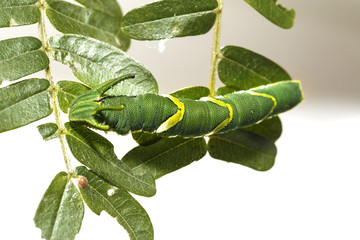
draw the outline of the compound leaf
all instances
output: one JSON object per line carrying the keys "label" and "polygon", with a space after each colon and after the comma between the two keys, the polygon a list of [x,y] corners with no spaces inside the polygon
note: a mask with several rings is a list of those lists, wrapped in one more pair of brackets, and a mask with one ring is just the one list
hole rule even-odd
{"label": "compound leaf", "polygon": [[65,113],[68,113],[68,110],[71,102],[78,96],[90,90],[90,88],[80,83],[79,83],[72,81],[64,81],[66,80],[57,82],[57,87],[58,85],[59,89],[57,96],[59,104],[60,109]]}
{"label": "compound leaf", "polygon": [[122,17],[122,12],[120,7],[117,1],[115,0],[75,0],[80,3],[86,7],[92,9],[103,12],[116,18],[121,19]]}
{"label": "compound leaf", "polygon": [[66,123],[65,126],[69,132],[66,137],[69,146],[72,153],[77,160],[88,167],[96,173],[116,186],[125,188],[127,190],[136,194],[144,196],[152,196],[156,193],[155,182],[153,178],[150,174],[135,175],[127,166],[126,164],[118,160],[118,159],[114,152],[114,147],[107,139],[83,126],[70,123]]}
{"label": "compound leaf", "polygon": [[41,50],[42,44],[40,40],[36,38],[32,37],[22,37],[18,38],[14,38],[0,41],[0,84],[5,80],[12,81],[39,71],[47,68],[49,64],[49,60],[46,54]]}
{"label": "compound leaf", "polygon": [[11,130],[28,124],[43,118],[51,114],[53,112],[50,104],[49,93],[48,89],[50,85],[48,81],[44,79],[29,79],[1,88],[0,89],[0,132]]}
{"label": "compound leaf", "polygon": [[282,28],[287,29],[291,28],[294,24],[295,12],[293,9],[289,10],[279,4],[277,0],[245,0],[245,3],[246,2],[262,15],[270,21],[276,25]]}
{"label": "compound leaf", "polygon": [[198,35],[207,33],[212,27],[215,21],[216,17],[215,11],[218,6],[217,0],[199,0],[195,1],[191,0],[163,0],[146,5],[132,10],[125,15],[123,19],[122,26],[123,31],[129,36],[134,39],[143,40],[155,40]]}
{"label": "compound leaf", "polygon": [[40,13],[39,9],[35,4],[39,1],[35,0],[4,0],[0,2],[0,27],[10,27],[26,25],[33,24],[38,22],[40,18]]}
{"label": "compound leaf", "polygon": [[53,139],[57,137],[58,137],[57,130],[58,132],[58,126],[54,123],[47,123],[40,125],[37,127],[39,132],[45,141]]}
{"label": "compound leaf", "polygon": [[87,187],[79,189],[86,203],[93,212],[99,215],[104,210],[117,220],[128,232],[131,240],[153,240],[154,238],[153,227],[149,217],[143,208],[128,192],[121,188],[119,188],[110,184],[92,171],[88,171],[85,167],[77,167],[76,170],[77,174],[86,177],[88,181]]}
{"label": "compound leaf", "polygon": [[277,151],[275,146],[273,142],[263,137],[250,132],[248,132],[241,130],[236,130],[228,133],[215,135],[211,135],[208,144],[208,150],[211,157],[229,162],[237,163],[251,168],[260,171],[265,171],[270,169],[274,164],[275,158]]}
{"label": "compound leaf", "polygon": [[247,89],[283,80],[290,80],[291,78],[287,72],[277,64],[266,58],[258,54],[247,49],[235,46],[226,46],[221,49],[222,57],[218,64],[218,74],[221,81],[227,86],[236,88],[238,90],[247,90]]}
{"label": "compound leaf", "polygon": [[41,229],[42,233],[42,238],[49,240],[73,240],[78,232],[79,232],[84,214],[84,207],[82,199],[76,188],[70,180],[70,177],[64,172],[59,172],[53,180],[42,198],[35,215],[34,220],[37,227]]}
{"label": "compound leaf", "polygon": [[67,33],[78,34],[88,36],[110,44],[124,50],[127,50],[130,44],[129,38],[123,34],[120,27],[121,23],[120,19],[109,15],[97,10],[86,8],[62,1],[54,1],[49,4],[49,7],[46,11],[47,16],[55,28],[62,33]]}
{"label": "compound leaf", "polygon": [[135,173],[142,174],[149,172],[157,179],[165,175],[188,165],[194,161],[201,159],[206,153],[206,143],[204,138],[184,138],[179,137],[175,138],[163,138],[153,144],[146,146],[140,146],[136,147],[127,153],[121,160],[128,165]]}
{"label": "compound leaf", "polygon": [[116,47],[110,45],[85,36],[65,34],[67,35],[60,35],[50,38],[49,42],[52,48],[52,56],[54,59],[70,66],[75,76],[81,81],[92,88],[97,86],[106,81],[128,74],[135,74],[135,78],[123,81],[106,93],[112,95],[137,95],[147,93],[158,93],[158,86],[152,74],[141,64]]}

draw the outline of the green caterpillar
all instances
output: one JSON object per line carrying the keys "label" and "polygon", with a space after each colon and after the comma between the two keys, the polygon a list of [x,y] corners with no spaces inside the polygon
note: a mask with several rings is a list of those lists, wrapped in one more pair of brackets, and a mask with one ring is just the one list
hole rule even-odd
{"label": "green caterpillar", "polygon": [[146,94],[135,96],[103,96],[104,92],[126,79],[135,77],[133,74],[108,81],[96,88],[79,96],[71,103],[69,115],[70,121],[78,121],[86,123],[95,128],[107,131],[113,130],[119,134],[124,135],[130,131],[143,131],[157,133],[163,136],[197,137],[201,136],[227,132],[244,127],[253,125],[292,108],[303,100],[302,90],[299,81],[283,81],[229,94],[222,96],[203,98],[199,100],[179,99],[172,96],[162,96],[154,94]]}

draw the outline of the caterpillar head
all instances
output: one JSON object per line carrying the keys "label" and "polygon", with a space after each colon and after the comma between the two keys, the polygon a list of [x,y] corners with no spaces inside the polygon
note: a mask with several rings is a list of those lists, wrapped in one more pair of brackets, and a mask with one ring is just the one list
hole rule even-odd
{"label": "caterpillar head", "polygon": [[120,82],[130,78],[134,78],[136,76],[132,74],[130,75],[125,75],[125,76],[108,81],[102,84],[96,88],[85,93],[81,95],[74,99],[70,105],[69,116],[69,121],[85,122],[96,128],[103,130],[108,130],[110,127],[97,121],[95,117],[96,113],[102,110],[123,110],[124,106],[115,107],[111,107],[101,106],[101,101],[99,101],[104,93],[108,90],[113,87]]}

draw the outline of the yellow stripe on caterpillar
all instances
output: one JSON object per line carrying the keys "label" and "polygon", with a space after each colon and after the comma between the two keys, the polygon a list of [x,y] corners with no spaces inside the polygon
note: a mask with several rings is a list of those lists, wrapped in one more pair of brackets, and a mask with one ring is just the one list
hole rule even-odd
{"label": "yellow stripe on caterpillar", "polygon": [[268,118],[274,110],[277,104],[276,98],[271,95],[264,93],[260,93],[249,90],[246,90],[248,91],[244,91],[252,95],[259,96],[260,96],[271,99],[273,102],[274,103],[272,108],[271,111],[268,112],[268,114],[258,121],[255,123],[257,124]]}
{"label": "yellow stripe on caterpillar", "polygon": [[209,97],[205,97],[200,99],[202,101],[209,101],[214,103],[220,106],[227,108],[229,112],[229,117],[227,118],[216,127],[209,133],[206,135],[210,135],[215,133],[218,132],[224,128],[232,121],[233,117],[233,109],[231,105],[220,100],[215,98]]}
{"label": "yellow stripe on caterpillar", "polygon": [[164,132],[176,125],[179,122],[183,119],[185,108],[184,104],[177,98],[174,97],[170,95],[165,97],[169,98],[175,105],[176,105],[178,109],[176,113],[170,117],[165,121],[158,127],[155,132],[158,133]]}

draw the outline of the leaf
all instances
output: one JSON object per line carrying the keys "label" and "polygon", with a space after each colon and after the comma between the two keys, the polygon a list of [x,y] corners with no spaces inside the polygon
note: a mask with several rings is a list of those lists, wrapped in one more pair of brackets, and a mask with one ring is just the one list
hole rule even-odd
{"label": "leaf", "polygon": [[111,16],[102,12],[92,9],[85,8],[69,3],[62,1],[54,1],[49,4],[50,7],[46,9],[46,14],[50,21],[57,30],[63,33],[67,33],[78,34],[91,37],[110,44],[126,51],[129,48],[130,42],[129,38],[122,32],[120,27],[121,23],[120,19]]}
{"label": "leaf", "polygon": [[224,95],[238,91],[239,91],[239,89],[235,87],[223,86],[224,87],[219,87],[216,91],[216,95],[219,96],[224,96]]}
{"label": "leaf", "polygon": [[130,194],[123,189],[112,185],[91,171],[89,171],[84,167],[77,167],[76,170],[77,174],[84,176],[88,179],[88,185],[84,189],[80,188],[80,191],[86,203],[92,211],[98,215],[104,210],[117,220],[128,232],[131,240],[153,240],[154,238],[153,227],[149,217],[143,208]]}
{"label": "leaf", "polygon": [[265,171],[270,169],[274,164],[275,158],[277,151],[275,146],[272,141],[265,138],[252,133],[241,130],[236,130],[228,133],[215,135],[211,135],[208,144],[208,150],[211,157],[229,162],[237,163],[251,168],[260,171]]}
{"label": "leaf", "polygon": [[246,2],[262,15],[270,21],[276,25],[282,28],[287,29],[291,28],[294,24],[295,12],[293,9],[289,10],[282,6],[283,5],[278,4],[277,0],[245,0],[245,3]]}
{"label": "leaf", "polygon": [[178,137],[176,138],[164,138],[149,146],[140,146],[136,147],[130,151],[122,158],[122,162],[126,163],[133,171],[139,174],[150,173],[157,179],[165,175],[188,165],[194,161],[201,159],[206,153],[206,144],[204,138],[184,138]]}
{"label": "leaf", "polygon": [[108,80],[129,74],[135,74],[135,78],[123,81],[113,88],[106,92],[110,95],[137,95],[147,93],[158,93],[158,86],[152,74],[142,65],[117,48],[107,44],[88,37],[77,35],[60,35],[50,38],[49,42],[52,48],[52,57],[56,60],[68,65],[72,68],[74,74],[80,81],[93,88]]}
{"label": "leaf", "polygon": [[79,83],[72,81],[64,81],[66,80],[57,82],[57,85],[59,88],[57,95],[58,100],[60,109],[65,113],[68,113],[68,110],[71,102],[78,96],[90,90],[90,88],[80,83]]}
{"label": "leaf", "polygon": [[122,18],[122,12],[120,7],[117,1],[115,0],[75,0],[78,2],[85,6],[85,7],[99,11],[100,11],[107,14],[112,16],[113,17],[120,19]]}
{"label": "leaf", "polygon": [[210,92],[210,91],[207,87],[199,86],[193,86],[195,87],[184,88],[170,94],[171,95],[178,98],[186,98],[196,100],[200,99],[200,98],[209,96]]}
{"label": "leaf", "polygon": [[243,131],[250,132],[262,137],[266,138],[271,141],[274,142],[280,138],[282,131],[282,125],[279,117],[273,117],[271,118],[266,120],[258,124],[249,127],[243,128],[242,129]]}
{"label": "leaf", "polygon": [[207,33],[213,27],[216,17],[215,11],[218,6],[217,0],[199,0],[195,1],[191,0],[163,0],[146,5],[132,10],[123,17],[122,28],[125,33],[133,39],[144,40],[156,40],[198,35]]}
{"label": "leaf", "polygon": [[75,236],[80,230],[84,214],[84,206],[80,194],[70,180],[69,176],[64,172],[60,172],[53,180],[42,198],[35,215],[34,220],[37,227],[41,229],[42,233],[42,238],[49,240],[73,240]]}
{"label": "leaf", "polygon": [[58,126],[54,123],[48,123],[40,125],[37,127],[40,134],[42,135],[43,139],[43,140],[47,141],[55,138],[59,136],[57,133],[58,129]]}
{"label": "leaf", "polygon": [[40,12],[37,6],[35,4],[39,1],[35,0],[4,0],[0,2],[0,27],[10,27],[26,25],[33,24],[38,22],[40,18]]}
{"label": "leaf", "polygon": [[32,37],[22,37],[18,38],[14,38],[0,41],[0,84],[5,80],[12,81],[39,71],[47,68],[49,64],[49,60],[46,54],[41,50],[42,44],[40,40],[36,38]]}
{"label": "leaf", "polygon": [[113,145],[107,140],[98,134],[90,130],[83,126],[70,123],[66,123],[65,126],[69,132],[66,136],[68,144],[73,155],[78,161],[87,166],[96,173],[118,187],[122,187],[129,191],[142,196],[152,196],[156,193],[155,182],[153,178],[150,174],[136,175],[122,162],[118,160],[117,156],[115,154]]}
{"label": "leaf", "polygon": [[1,88],[0,89],[0,132],[11,130],[28,124],[41,119],[51,114],[53,112],[50,104],[49,93],[48,89],[50,85],[48,81],[44,79],[29,79]]}
{"label": "leaf", "polygon": [[227,86],[236,88],[239,90],[247,90],[247,89],[283,80],[290,80],[291,78],[287,72],[277,64],[266,58],[252,51],[236,46],[224,46],[221,50],[222,57],[218,64],[218,74],[221,81]]}
{"label": "leaf", "polygon": [[152,133],[140,131],[135,131],[137,132],[132,132],[132,136],[135,141],[140,145],[147,146],[152,144],[156,142],[162,138],[162,137],[156,134],[157,133]]}

